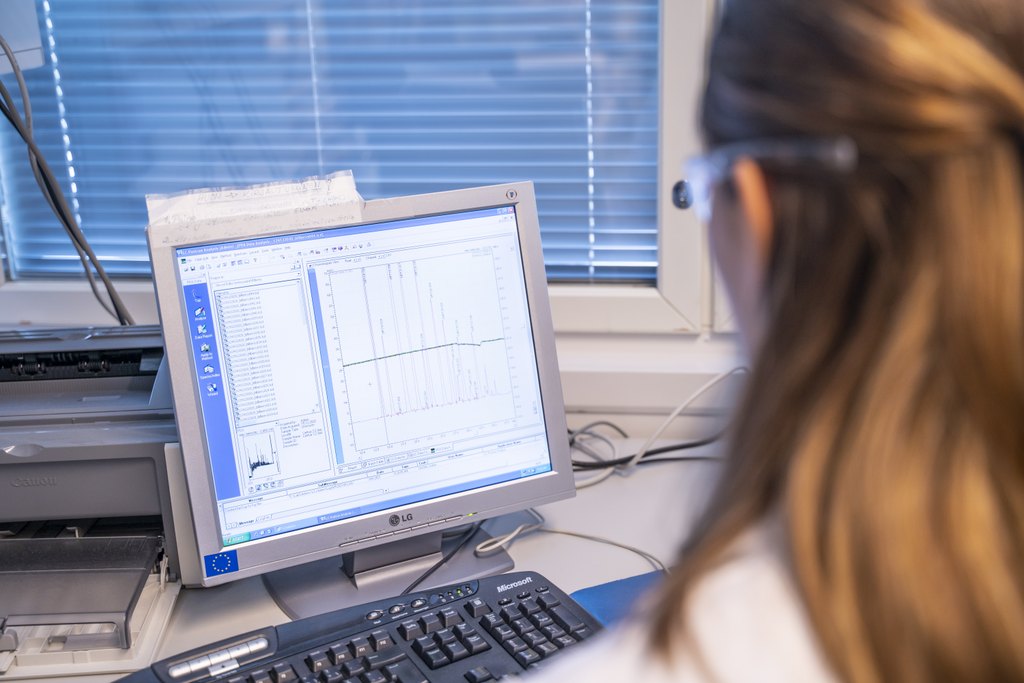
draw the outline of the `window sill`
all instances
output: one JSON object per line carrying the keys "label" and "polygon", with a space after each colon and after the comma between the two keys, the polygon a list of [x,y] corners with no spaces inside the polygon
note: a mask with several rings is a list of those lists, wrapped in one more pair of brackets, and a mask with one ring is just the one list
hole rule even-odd
{"label": "window sill", "polygon": [[[714,376],[741,363],[733,335],[699,334],[680,317],[653,288],[631,287],[554,286],[550,289],[558,355],[567,412],[580,414],[659,415],[666,414]],[[83,280],[7,281],[0,288],[0,329],[110,325],[115,323],[99,306]],[[138,324],[158,324],[152,283],[144,280],[119,281],[118,290]],[[721,414],[730,402],[731,388],[712,391],[687,412],[694,414]]]}

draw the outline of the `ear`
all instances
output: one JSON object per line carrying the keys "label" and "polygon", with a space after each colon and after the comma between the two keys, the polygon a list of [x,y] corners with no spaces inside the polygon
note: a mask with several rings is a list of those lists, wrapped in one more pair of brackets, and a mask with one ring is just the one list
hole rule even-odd
{"label": "ear", "polygon": [[741,213],[749,241],[754,250],[754,254],[761,269],[767,268],[774,234],[774,222],[767,180],[760,166],[750,157],[742,157],[734,164],[732,178],[738,199]]}

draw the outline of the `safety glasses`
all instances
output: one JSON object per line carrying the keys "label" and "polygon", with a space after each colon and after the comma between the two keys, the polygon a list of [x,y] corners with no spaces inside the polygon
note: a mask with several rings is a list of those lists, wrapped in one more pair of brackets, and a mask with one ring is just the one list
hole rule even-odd
{"label": "safety glasses", "polygon": [[786,138],[743,141],[720,146],[704,154],[690,158],[683,166],[683,182],[677,186],[676,204],[682,208],[692,208],[700,220],[706,222],[710,220],[712,199],[714,188],[728,178],[734,165],[740,158],[748,157],[756,161],[770,162],[772,166],[796,166],[811,165],[835,172],[850,172],[857,166],[857,148],[853,141],[845,137],[832,138]]}

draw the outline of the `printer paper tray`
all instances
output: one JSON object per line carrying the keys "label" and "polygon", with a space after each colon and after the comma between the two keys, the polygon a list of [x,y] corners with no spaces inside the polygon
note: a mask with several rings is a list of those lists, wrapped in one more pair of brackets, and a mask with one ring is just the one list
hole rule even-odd
{"label": "printer paper tray", "polygon": [[125,648],[131,644],[127,624],[161,548],[161,538],[133,536],[129,537],[102,537],[34,539],[8,539],[0,541],[0,624],[6,616],[6,626],[113,623],[117,646]]}

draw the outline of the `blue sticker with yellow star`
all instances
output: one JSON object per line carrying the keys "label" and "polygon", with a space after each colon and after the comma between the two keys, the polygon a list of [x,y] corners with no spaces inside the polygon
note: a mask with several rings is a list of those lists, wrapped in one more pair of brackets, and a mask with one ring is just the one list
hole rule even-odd
{"label": "blue sticker with yellow star", "polygon": [[223,552],[204,556],[205,572],[207,577],[212,577],[239,571],[239,567],[236,549],[231,551]]}

